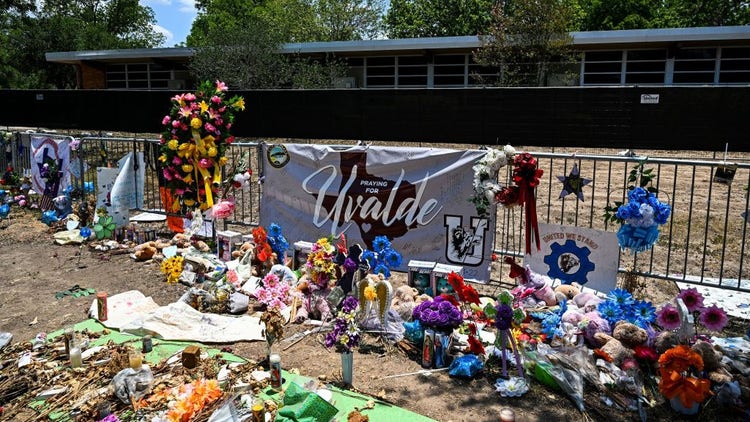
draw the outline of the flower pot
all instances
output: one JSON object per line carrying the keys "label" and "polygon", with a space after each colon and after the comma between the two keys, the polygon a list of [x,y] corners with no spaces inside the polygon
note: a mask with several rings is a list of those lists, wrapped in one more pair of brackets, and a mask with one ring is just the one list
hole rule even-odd
{"label": "flower pot", "polygon": [[344,385],[352,385],[353,379],[353,352],[341,352],[342,370],[342,377]]}
{"label": "flower pot", "polygon": [[679,397],[673,397],[670,402],[672,408],[679,413],[686,415],[693,415],[698,413],[700,407],[700,403],[696,402],[692,403],[691,407],[685,407]]}

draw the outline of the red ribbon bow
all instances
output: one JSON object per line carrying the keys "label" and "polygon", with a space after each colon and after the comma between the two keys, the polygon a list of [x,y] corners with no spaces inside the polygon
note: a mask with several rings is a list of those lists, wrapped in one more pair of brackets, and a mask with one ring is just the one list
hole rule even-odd
{"label": "red ribbon bow", "polygon": [[543,173],[542,169],[537,168],[537,160],[530,153],[521,153],[515,157],[514,162],[515,167],[513,171],[513,181],[519,188],[519,193],[518,204],[523,204],[525,207],[526,234],[525,238],[526,254],[531,253],[531,249],[532,231],[537,250],[540,250],[540,238],[536,210],[536,200],[534,190],[539,183],[539,179]]}

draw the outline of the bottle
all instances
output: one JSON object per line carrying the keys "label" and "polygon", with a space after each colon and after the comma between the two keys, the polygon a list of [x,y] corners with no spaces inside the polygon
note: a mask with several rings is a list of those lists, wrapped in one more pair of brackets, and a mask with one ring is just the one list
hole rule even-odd
{"label": "bottle", "polygon": [[142,339],[142,352],[144,353],[148,353],[152,351],[153,344],[152,343],[152,339],[151,335],[145,335]]}
{"label": "bottle", "polygon": [[273,390],[277,391],[281,390],[282,384],[281,363],[281,359],[279,354],[274,353],[269,356],[269,364],[271,379],[271,386]]}
{"label": "bottle", "polygon": [[252,422],[265,422],[265,404],[262,398],[256,396],[253,400],[251,409],[252,413]]}
{"label": "bottle", "polygon": [[129,364],[130,368],[136,371],[140,370],[142,366],[142,357],[141,353],[135,350],[131,350],[129,354]]}
{"label": "bottle", "polygon": [[82,367],[82,353],[80,348],[78,344],[74,341],[71,345],[69,352],[70,363],[72,368],[78,368]]}
{"label": "bottle", "polygon": [[65,352],[66,356],[70,356],[70,351],[72,344],[74,340],[74,332],[73,328],[66,328],[64,331],[64,340]]}

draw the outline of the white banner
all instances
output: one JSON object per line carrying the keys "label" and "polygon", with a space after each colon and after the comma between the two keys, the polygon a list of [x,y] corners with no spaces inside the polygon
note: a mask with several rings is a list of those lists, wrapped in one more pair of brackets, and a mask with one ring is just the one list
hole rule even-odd
{"label": "white banner", "polygon": [[118,228],[128,224],[129,210],[142,207],[145,171],[142,152],[137,152],[136,159],[140,164],[138,170],[134,169],[133,154],[131,151],[118,161],[118,168],[97,167],[97,208],[105,207]]}
{"label": "white banner", "polygon": [[494,221],[478,217],[474,206],[469,200],[472,196],[473,164],[483,155],[484,151],[425,148],[355,147],[343,150],[323,145],[290,145],[264,145],[263,154],[265,161],[263,194],[261,204],[261,224],[266,227],[272,223],[278,223],[291,244],[299,240],[313,242],[322,237],[344,233],[349,244],[360,243],[364,249],[372,249],[372,241],[377,236],[384,235],[390,239],[395,250],[402,255],[403,263],[398,271],[406,271],[409,260],[431,261],[463,266],[465,278],[485,282],[489,280],[489,271],[495,228]]}
{"label": "white banner", "polygon": [[[35,192],[53,197],[60,195],[70,183],[70,148],[68,139],[62,140],[53,139],[49,137],[38,136],[31,138],[31,175],[32,187]],[[55,164],[61,173],[61,178],[57,187],[53,182],[48,183],[41,175],[43,166],[46,164]]]}
{"label": "white banner", "polygon": [[541,243],[541,251],[525,256],[524,261],[535,272],[559,279],[565,284],[576,282],[586,287],[606,293],[615,288],[618,266],[619,248],[616,233],[608,232],[587,228],[545,224],[539,224]]}

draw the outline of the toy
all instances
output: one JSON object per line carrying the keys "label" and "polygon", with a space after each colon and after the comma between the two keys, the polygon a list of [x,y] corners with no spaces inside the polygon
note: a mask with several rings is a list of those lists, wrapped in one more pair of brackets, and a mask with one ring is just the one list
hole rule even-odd
{"label": "toy", "polygon": [[732,375],[722,363],[722,357],[720,353],[714,350],[713,346],[709,343],[702,341],[698,341],[690,348],[702,357],[704,365],[703,371],[708,374],[708,378],[713,382],[719,384],[730,383],[733,379]]}
{"label": "toy", "polygon": [[155,241],[151,241],[136,246],[134,249],[134,256],[137,261],[145,261],[153,258],[153,257],[158,251]]}
{"label": "toy", "polygon": [[618,322],[613,331],[613,337],[620,341],[625,347],[632,349],[639,345],[645,344],[648,340],[648,335],[646,331],[634,324],[627,322]]}
{"label": "toy", "polygon": [[634,357],[633,351],[622,344],[621,341],[603,332],[597,332],[593,337],[602,345],[599,349],[600,353],[604,354],[607,358],[607,360],[618,366],[620,366],[624,360]]}
{"label": "toy", "polygon": [[72,205],[72,198],[62,195],[54,198],[52,201],[56,216],[60,219],[63,219],[73,212]]}
{"label": "toy", "polygon": [[313,289],[313,284],[309,279],[306,273],[298,280],[297,289],[302,295],[302,303],[296,313],[295,323],[301,323],[308,319],[317,319],[323,321],[327,321],[333,319],[333,315],[327,298],[331,288],[319,289],[321,288]]}
{"label": "toy", "polygon": [[412,318],[413,309],[419,304],[430,299],[430,296],[426,294],[420,294],[417,288],[405,285],[402,285],[395,289],[391,303],[391,308],[399,314],[404,321],[410,321]]}
{"label": "toy", "polygon": [[576,296],[580,294],[580,289],[574,285],[568,284],[563,284],[554,289],[555,293],[558,302],[565,300],[571,300]]}

